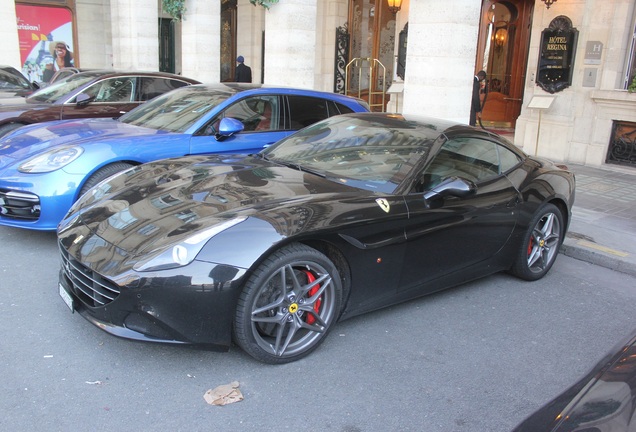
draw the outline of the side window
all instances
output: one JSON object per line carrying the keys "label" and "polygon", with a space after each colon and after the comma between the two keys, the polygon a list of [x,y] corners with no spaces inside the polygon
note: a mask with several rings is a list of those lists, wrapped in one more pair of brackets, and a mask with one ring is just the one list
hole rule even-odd
{"label": "side window", "polygon": [[222,117],[232,117],[242,122],[245,127],[244,132],[264,132],[274,130],[278,130],[280,109],[277,96],[257,96],[243,99],[226,109],[217,121],[220,122]]}
{"label": "side window", "polygon": [[131,77],[123,77],[121,78],[112,78],[101,81],[86,89],[85,93],[95,97],[94,102],[131,102],[134,91],[134,82],[135,78]]}
{"label": "side window", "polygon": [[187,83],[183,81],[172,79],[156,77],[140,77],[139,96],[139,101],[146,101],[170,91],[187,85]]}
{"label": "side window", "polygon": [[446,178],[454,176],[461,177],[476,183],[492,178],[500,174],[499,163],[498,146],[493,142],[476,138],[455,138],[444,143],[437,154],[424,171],[421,187],[422,190],[427,190],[433,187]]}
{"label": "side window", "polygon": [[336,105],[339,111],[338,113],[332,115],[340,114],[344,114],[353,113],[354,111],[350,108],[346,106],[339,103],[336,103]]}
{"label": "side window", "polygon": [[259,132],[276,130],[280,130],[280,98],[277,96],[258,96],[243,99],[235,103],[213,119],[207,126],[203,128],[201,135],[213,135],[218,132],[218,127],[222,118],[227,117],[233,118],[242,122],[244,126],[243,132]]}
{"label": "side window", "polygon": [[521,160],[515,153],[502,146],[498,145],[497,147],[499,154],[500,165],[502,173],[506,172],[516,166]]}
{"label": "side window", "polygon": [[[298,130],[324,119],[328,118],[330,116],[329,107],[329,101],[319,98],[303,96],[288,96],[289,106],[290,120],[289,122],[291,130]],[[332,106],[331,116],[335,114]]]}

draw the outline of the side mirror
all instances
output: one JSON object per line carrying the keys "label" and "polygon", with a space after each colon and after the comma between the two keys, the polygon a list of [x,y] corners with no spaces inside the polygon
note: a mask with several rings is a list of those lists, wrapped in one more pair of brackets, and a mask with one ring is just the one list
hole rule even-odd
{"label": "side mirror", "polygon": [[453,176],[445,179],[433,188],[423,194],[426,201],[447,196],[463,197],[474,193],[477,188],[473,182],[463,178]]}
{"label": "side mirror", "polygon": [[79,106],[85,106],[87,105],[95,98],[85,93],[81,93],[77,95],[76,100],[76,104]]}
{"label": "side mirror", "polygon": [[244,127],[243,123],[233,118],[227,117],[220,120],[219,130],[215,137],[218,140],[222,140],[242,131],[243,131]]}

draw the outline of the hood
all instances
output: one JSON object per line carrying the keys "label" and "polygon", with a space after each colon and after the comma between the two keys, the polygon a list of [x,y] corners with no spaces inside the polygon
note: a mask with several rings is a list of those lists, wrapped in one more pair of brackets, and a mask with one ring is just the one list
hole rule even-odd
{"label": "hood", "polygon": [[192,156],[147,164],[134,168],[99,185],[79,200],[59,226],[60,233],[75,226],[82,225],[128,254],[136,255],[162,249],[183,241],[197,232],[233,219],[255,217],[266,220],[273,225],[277,225],[277,216],[309,202],[315,204],[353,193],[359,196],[362,191],[302,171],[273,164],[254,157],[239,158]]}
{"label": "hood", "polygon": [[[7,135],[0,140],[0,160],[7,158],[22,161],[34,155],[55,147],[60,147],[66,145],[81,145],[87,143],[93,143],[97,140],[115,140],[122,137],[127,140],[154,135],[162,135],[169,134],[169,132],[129,125],[112,119],[87,119],[85,120],[66,120],[42,123],[23,127]],[[0,166],[8,164],[0,162]]]}

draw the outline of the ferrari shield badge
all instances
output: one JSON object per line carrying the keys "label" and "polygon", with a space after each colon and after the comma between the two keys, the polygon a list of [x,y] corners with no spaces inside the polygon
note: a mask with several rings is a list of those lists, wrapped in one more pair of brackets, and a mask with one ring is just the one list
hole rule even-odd
{"label": "ferrari shield badge", "polygon": [[382,198],[379,198],[375,200],[381,209],[387,213],[389,213],[390,209],[390,205],[388,201],[386,199]]}

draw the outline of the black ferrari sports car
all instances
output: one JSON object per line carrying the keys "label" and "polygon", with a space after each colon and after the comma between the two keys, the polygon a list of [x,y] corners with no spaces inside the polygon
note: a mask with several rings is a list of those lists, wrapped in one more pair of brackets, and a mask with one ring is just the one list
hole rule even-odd
{"label": "black ferrari sports car", "polygon": [[542,278],[553,266],[570,220],[575,187],[574,175],[564,167],[525,154],[504,139],[487,131],[434,119],[389,114],[367,113],[337,116],[308,127],[255,154],[247,156],[222,155],[175,158],[137,166],[96,185],[75,204],[57,228],[62,259],[59,292],[70,308],[111,334],[132,339],[201,345],[227,350],[233,341],[259,361],[281,364],[299,359],[317,348],[338,320],[422,296],[500,271],[508,271],[528,281]]}

